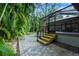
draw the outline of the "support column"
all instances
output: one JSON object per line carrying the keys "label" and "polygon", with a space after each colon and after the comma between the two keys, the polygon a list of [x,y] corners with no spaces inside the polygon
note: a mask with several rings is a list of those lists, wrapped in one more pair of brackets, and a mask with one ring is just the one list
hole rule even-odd
{"label": "support column", "polygon": [[70,22],[70,32],[72,32],[72,19]]}
{"label": "support column", "polygon": [[56,13],[54,16],[54,31],[56,34]]}
{"label": "support column", "polygon": [[46,19],[48,20],[48,33],[50,30],[50,18]]}
{"label": "support column", "polygon": [[41,38],[41,24],[40,26],[41,22],[41,19],[39,22],[39,38]]}

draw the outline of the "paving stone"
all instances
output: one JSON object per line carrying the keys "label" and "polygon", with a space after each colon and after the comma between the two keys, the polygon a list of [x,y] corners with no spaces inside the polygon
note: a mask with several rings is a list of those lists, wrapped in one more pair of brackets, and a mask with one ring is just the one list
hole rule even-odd
{"label": "paving stone", "polygon": [[36,33],[33,34],[33,32],[31,35],[27,35],[22,37],[23,38],[19,38],[21,39],[20,42],[20,48],[21,56],[77,56],[79,55],[70,51],[60,47],[54,44],[52,44],[45,46],[41,44],[38,42],[37,41]]}

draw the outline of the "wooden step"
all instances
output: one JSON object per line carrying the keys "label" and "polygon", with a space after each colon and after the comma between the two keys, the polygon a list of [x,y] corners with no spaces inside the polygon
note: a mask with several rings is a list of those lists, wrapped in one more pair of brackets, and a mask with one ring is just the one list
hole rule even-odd
{"label": "wooden step", "polygon": [[56,34],[51,34],[53,33],[49,34],[46,33],[45,35],[52,36],[56,36]]}
{"label": "wooden step", "polygon": [[56,34],[46,34],[49,36],[56,36]]}
{"label": "wooden step", "polygon": [[45,45],[47,45],[54,41],[56,38],[56,34],[44,34],[46,35],[37,40],[39,42]]}
{"label": "wooden step", "polygon": [[49,42],[47,42],[41,39],[38,39],[39,42],[45,45],[49,44]]}
{"label": "wooden step", "polygon": [[53,36],[45,35],[44,37],[51,39],[56,38]]}
{"label": "wooden step", "polygon": [[49,42],[53,41],[55,39],[53,38],[41,37],[41,41],[42,40]]}

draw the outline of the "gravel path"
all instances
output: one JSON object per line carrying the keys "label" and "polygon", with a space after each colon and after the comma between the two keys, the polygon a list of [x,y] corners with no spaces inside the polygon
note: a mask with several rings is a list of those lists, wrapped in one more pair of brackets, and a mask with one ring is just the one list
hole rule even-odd
{"label": "gravel path", "polygon": [[60,47],[55,45],[56,44],[51,44],[47,46],[45,46],[41,44],[38,42],[37,41],[36,34],[35,33],[33,34],[24,36],[24,38],[23,36],[21,41],[20,39],[20,52],[21,56],[75,56],[79,54],[77,54],[72,52]]}

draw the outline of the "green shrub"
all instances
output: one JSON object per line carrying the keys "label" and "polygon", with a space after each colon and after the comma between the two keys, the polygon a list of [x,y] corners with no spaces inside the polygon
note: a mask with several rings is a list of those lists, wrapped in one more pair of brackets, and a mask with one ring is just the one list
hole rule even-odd
{"label": "green shrub", "polygon": [[2,37],[8,39],[10,39],[10,32],[5,28],[0,28],[0,34],[1,32],[0,37]]}
{"label": "green shrub", "polygon": [[13,50],[9,45],[5,43],[4,39],[0,37],[0,56],[14,56],[15,54]]}

